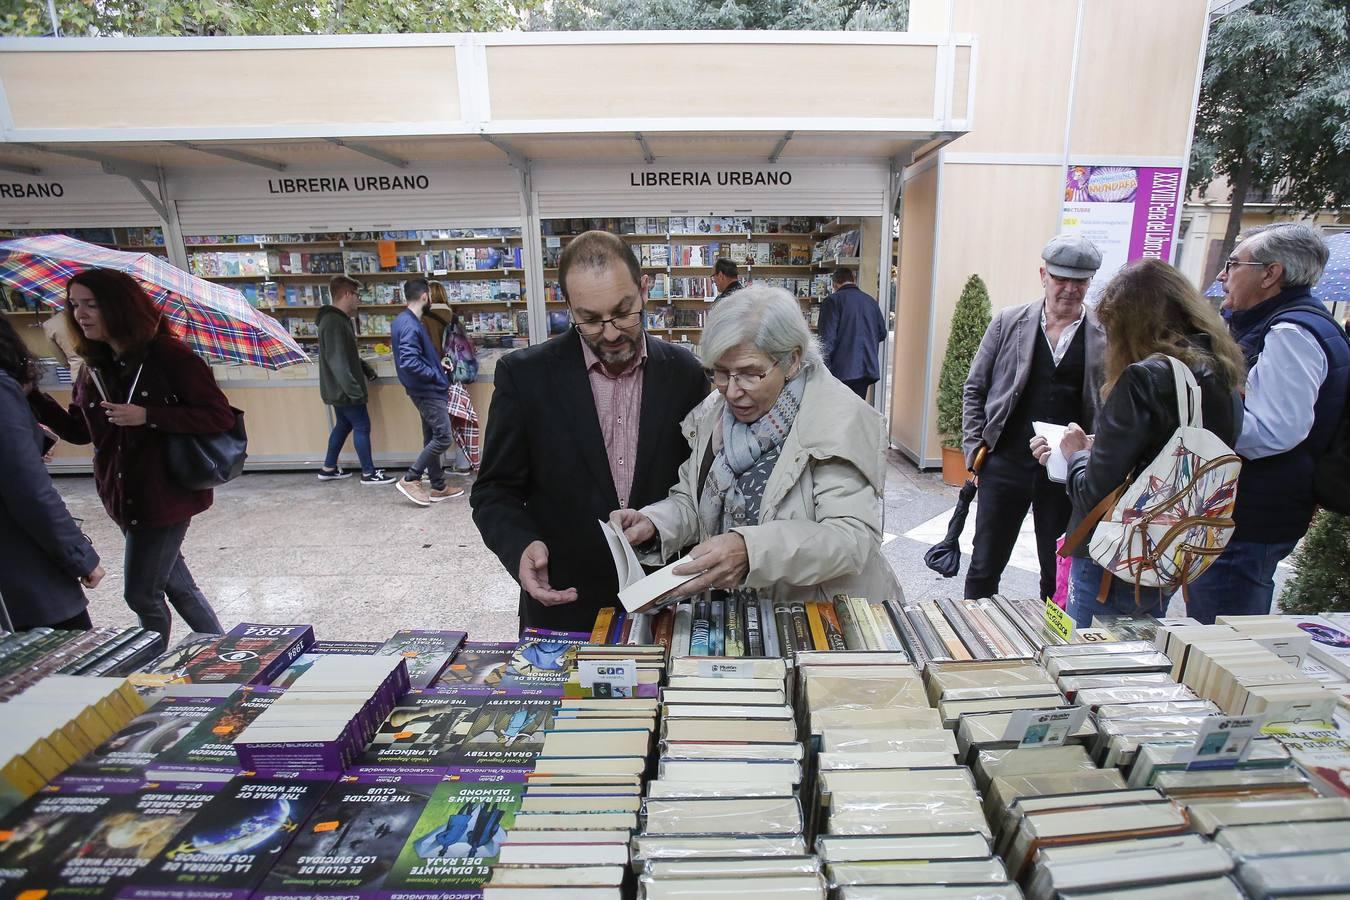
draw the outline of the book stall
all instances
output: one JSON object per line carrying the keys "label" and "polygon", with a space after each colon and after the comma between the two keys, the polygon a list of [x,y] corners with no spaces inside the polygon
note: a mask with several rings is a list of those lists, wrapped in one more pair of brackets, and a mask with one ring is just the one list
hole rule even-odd
{"label": "book stall", "polygon": [[0,895],[21,897],[208,898],[389,897],[503,900],[663,898],[1248,898],[1350,894],[1350,616],[1248,616],[1202,626],[1189,619],[1107,618],[1076,632],[1055,607],[1014,600],[883,602],[840,596],[828,602],[782,603],[745,592],[686,600],[645,612],[604,609],[590,634],[527,630],[518,642],[476,643],[461,631],[405,630],[379,642],[319,640],[307,624],[242,623],[223,636],[190,635],[166,653],[141,629],[64,632],[45,629],[0,636]]}

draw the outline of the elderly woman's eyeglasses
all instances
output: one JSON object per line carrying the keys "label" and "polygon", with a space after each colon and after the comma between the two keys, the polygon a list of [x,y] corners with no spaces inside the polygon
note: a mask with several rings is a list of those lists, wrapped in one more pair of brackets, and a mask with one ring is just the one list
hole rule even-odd
{"label": "elderly woman's eyeglasses", "polygon": [[734,372],[718,369],[704,370],[708,377],[717,388],[724,389],[734,380],[741,390],[751,390],[759,386],[766,377],[779,365],[779,361],[774,361],[767,370],[760,372],[752,371]]}
{"label": "elderly woman's eyeglasses", "polygon": [[637,311],[623,314],[600,320],[584,322],[574,320],[575,326],[581,334],[589,336],[597,336],[603,333],[607,325],[613,324],[616,329],[623,331],[636,325],[641,321],[642,311]]}

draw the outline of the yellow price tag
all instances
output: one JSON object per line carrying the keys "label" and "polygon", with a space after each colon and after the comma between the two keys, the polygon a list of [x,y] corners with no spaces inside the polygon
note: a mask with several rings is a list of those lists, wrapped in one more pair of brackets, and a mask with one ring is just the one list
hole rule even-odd
{"label": "yellow price tag", "polygon": [[1056,605],[1052,599],[1047,598],[1045,602],[1045,621],[1048,628],[1067,642],[1072,640],[1074,625],[1073,619]]}

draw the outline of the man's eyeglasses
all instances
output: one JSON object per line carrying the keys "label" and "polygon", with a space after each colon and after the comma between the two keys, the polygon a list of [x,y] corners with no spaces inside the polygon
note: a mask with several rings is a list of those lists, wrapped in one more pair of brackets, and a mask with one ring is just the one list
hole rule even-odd
{"label": "man's eyeglasses", "polygon": [[1244,261],[1230,257],[1225,262],[1223,269],[1224,274],[1229,273],[1234,266],[1259,266],[1264,267],[1269,264],[1256,261]]}
{"label": "man's eyeglasses", "polygon": [[761,372],[750,371],[733,373],[725,370],[713,369],[704,371],[717,388],[725,389],[733,380],[742,391],[751,390],[759,386],[764,379],[778,366],[779,362],[775,361],[768,370]]}
{"label": "man's eyeglasses", "polygon": [[611,324],[620,331],[633,327],[640,322],[643,311],[639,310],[634,312],[623,314],[600,320],[587,322],[578,322],[574,320],[575,327],[581,334],[589,336],[597,336],[603,333],[606,326]]}

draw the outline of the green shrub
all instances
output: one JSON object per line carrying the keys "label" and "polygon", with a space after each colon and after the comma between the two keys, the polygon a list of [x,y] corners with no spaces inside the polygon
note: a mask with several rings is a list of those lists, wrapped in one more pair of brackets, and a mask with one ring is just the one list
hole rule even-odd
{"label": "green shrub", "polygon": [[937,404],[938,408],[937,426],[944,447],[961,447],[963,390],[973,359],[991,320],[991,305],[986,285],[978,275],[972,275],[966,283],[954,311],[939,380]]}
{"label": "green shrub", "polygon": [[1317,514],[1303,542],[1293,556],[1292,564],[1296,574],[1277,603],[1282,612],[1294,614],[1313,614],[1324,611],[1350,611],[1350,518],[1323,510]]}

